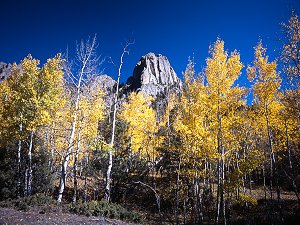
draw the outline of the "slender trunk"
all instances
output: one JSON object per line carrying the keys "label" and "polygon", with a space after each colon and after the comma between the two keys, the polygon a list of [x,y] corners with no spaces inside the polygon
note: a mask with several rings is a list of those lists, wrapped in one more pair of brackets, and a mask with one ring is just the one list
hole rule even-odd
{"label": "slender trunk", "polygon": [[[280,201],[280,197],[281,199],[280,194],[279,180],[278,169],[278,165],[276,165],[275,170],[275,178],[276,186],[277,198],[278,204]],[[278,157],[277,160],[278,162]]]}
{"label": "slender trunk", "polygon": [[24,196],[27,196],[28,194],[28,189],[27,191],[28,185],[28,167],[26,162],[25,165],[26,169],[25,167],[24,178]]}
{"label": "slender trunk", "polygon": [[272,140],[270,126],[269,121],[268,108],[266,104],[265,107],[265,115],[267,126],[267,132],[269,145],[270,153],[270,189],[271,199],[273,199],[273,189],[274,171],[275,161],[273,147],[273,142]]}
{"label": "slender trunk", "polygon": [[207,185],[207,180],[206,182],[207,178],[207,160],[205,157],[204,168],[204,175],[203,184],[205,188]]}
{"label": "slender trunk", "polygon": [[105,196],[105,200],[109,202],[111,197],[110,195],[111,189],[110,187],[111,183],[111,172],[113,164],[113,153],[112,151],[114,146],[115,130],[116,122],[117,104],[119,91],[119,87],[120,73],[119,73],[116,90],[114,101],[114,107],[112,125],[112,130],[111,141],[110,145],[111,148],[109,152],[109,159],[107,172],[106,177],[106,181]]}
{"label": "slender trunk", "polygon": [[77,187],[78,181],[77,177],[78,161],[78,156],[80,148],[80,133],[79,131],[77,145],[75,154],[73,170],[74,182],[74,189],[73,198],[73,202],[76,202],[77,198]]}
{"label": "slender trunk", "polygon": [[144,185],[143,186],[147,187],[152,190],[155,195],[156,201],[156,203],[158,211],[160,218],[160,223],[163,224],[162,221],[161,206],[160,196],[156,190],[152,187],[140,181],[136,182],[133,183]]}
{"label": "slender trunk", "polygon": [[127,44],[124,48],[120,58],[120,64],[118,70],[118,76],[116,86],[116,91],[115,93],[113,106],[114,108],[113,112],[112,129],[111,139],[109,155],[108,169],[107,170],[106,179],[105,196],[105,200],[109,202],[111,199],[110,192],[111,194],[111,173],[113,165],[113,152],[115,135],[116,117],[117,110],[117,106],[119,91],[119,86],[121,74],[121,70],[123,65],[123,58],[125,54],[125,53],[129,53],[126,51],[129,44],[128,42]]}
{"label": "slender trunk", "polygon": [[[17,159],[17,195],[18,199],[20,197],[21,187],[21,151],[22,143],[21,136],[18,141]],[[19,127],[20,137],[22,134],[22,124],[20,124]]]}
{"label": "slender trunk", "polygon": [[175,214],[176,224],[179,224],[178,210],[179,206],[179,188],[180,178],[181,162],[181,157],[179,157],[178,167],[177,174],[176,187],[175,200],[176,198]]}
{"label": "slender trunk", "polygon": [[32,192],[32,184],[31,186],[32,180],[32,155],[33,139],[33,131],[31,131],[30,134],[30,140],[28,152],[28,176],[27,180],[28,178],[27,185],[28,185],[27,188],[27,194],[30,196]]}
{"label": "slender trunk", "polygon": [[[208,177],[209,184],[209,188],[211,191],[211,193],[214,193],[214,184],[213,177],[209,175],[209,179]],[[208,167],[209,171],[212,171],[212,167],[211,162],[209,162]]]}
{"label": "slender trunk", "polygon": [[220,182],[221,179],[220,174],[221,174],[220,171],[220,159],[218,159],[217,170],[217,174],[218,172],[217,177],[217,198],[216,198],[217,200],[216,205],[217,209],[216,218],[216,224],[219,224],[220,210],[220,202],[221,204],[220,197],[220,185],[221,187]]}
{"label": "slender trunk", "polygon": [[270,188],[269,186],[270,190],[270,197],[272,201],[273,199],[273,176],[274,178],[273,171],[273,166],[272,153],[270,156]]}
{"label": "slender trunk", "polygon": [[[87,175],[85,175],[84,178],[84,202],[87,202]],[[95,198],[94,196],[94,200],[97,200]]]}
{"label": "slender trunk", "polygon": [[251,174],[249,174],[249,183],[250,195],[252,195],[252,185]]}
{"label": "slender trunk", "polygon": [[187,193],[186,195],[186,191],[184,191],[184,194],[183,207],[184,212],[182,213],[184,214],[183,216],[183,218],[184,216],[183,221],[184,219],[183,224],[186,224],[186,198],[188,198]]}
{"label": "slender trunk", "polygon": [[198,192],[197,179],[197,174],[193,180],[193,196],[194,202],[193,200],[194,204],[194,212],[195,216],[194,223],[197,224],[199,223],[198,202],[198,195],[197,197]]}
{"label": "slender trunk", "polygon": [[246,189],[245,182],[246,176],[243,176],[242,179],[243,195],[246,195]]}
{"label": "slender trunk", "polygon": [[[87,179],[88,171],[87,171],[89,160],[89,156],[87,152],[86,155],[85,164],[85,168],[86,172],[85,170],[84,185],[84,200],[86,203],[87,199]],[[95,201],[95,198],[94,199]]]}
{"label": "slender trunk", "polygon": [[112,161],[112,150],[110,150],[109,155],[109,162],[107,171],[106,180],[105,196],[105,200],[109,202],[110,200],[110,190],[111,176],[111,172],[113,164]]}
{"label": "slender trunk", "polygon": [[190,196],[191,202],[191,214],[190,212],[191,217],[190,221],[194,224],[198,223],[197,222],[196,217],[197,213],[196,208],[195,193],[194,194],[195,188],[195,178],[193,178],[191,182],[191,184],[189,188],[189,192],[191,197]]}
{"label": "slender trunk", "polygon": [[286,146],[288,153],[288,162],[290,171],[292,171],[293,166],[292,165],[291,155],[291,151],[289,143],[288,131],[288,127],[286,119],[285,120],[285,130],[286,142]]}
{"label": "slender trunk", "polygon": [[[48,144],[49,143],[51,147],[51,135],[49,127],[47,127],[45,133],[45,142]],[[49,171],[51,171],[52,157],[52,153],[48,158],[48,167]],[[46,180],[48,177],[48,173],[46,176]]]}
{"label": "slender trunk", "polygon": [[197,214],[197,224],[199,224],[199,225],[203,224],[203,220],[202,205],[202,200],[200,188],[199,179],[198,175],[196,175],[195,190],[195,195]]}
{"label": "slender trunk", "polygon": [[70,156],[71,155],[74,143],[75,135],[77,120],[77,113],[79,106],[79,102],[81,95],[81,83],[82,79],[83,71],[82,72],[78,83],[77,90],[77,94],[75,102],[73,117],[73,121],[72,122],[70,138],[69,138],[67,150],[63,159],[61,167],[61,173],[60,180],[59,191],[57,201],[60,203],[62,200],[66,180],[67,168]]}
{"label": "slender trunk", "polygon": [[54,159],[55,147],[54,132],[53,128],[52,130],[50,138],[51,150],[51,152],[50,164],[49,166],[51,174],[53,171],[54,173],[53,166]]}
{"label": "slender trunk", "polygon": [[[246,173],[243,177],[243,194],[246,195],[246,183],[247,177]],[[243,158],[246,162],[246,150],[247,146],[246,145],[243,149]],[[248,206],[246,202],[246,207],[248,207]]]}
{"label": "slender trunk", "polygon": [[225,190],[225,153],[223,145],[222,148],[222,189],[221,187],[222,192],[221,199],[222,197],[221,203],[222,201],[222,205],[224,224],[225,225],[227,224],[226,215],[226,207]]}
{"label": "slender trunk", "polygon": [[67,168],[68,163],[69,159],[69,154],[68,154],[64,157],[63,162],[61,168],[61,174],[60,179],[59,192],[57,201],[60,203],[62,200],[62,196],[64,191],[66,178]]}
{"label": "slender trunk", "polygon": [[[240,171],[239,162],[239,154],[237,151],[236,156],[236,167],[238,171]],[[239,199],[239,192],[240,186],[238,183],[236,190],[236,199]],[[238,182],[240,180],[240,176],[238,172]]]}
{"label": "slender trunk", "polygon": [[265,171],[265,167],[263,164],[263,183],[264,191],[265,201],[267,198],[266,183]]}
{"label": "slender trunk", "polygon": [[79,173],[79,177],[82,177],[82,172],[83,168],[82,161],[80,161],[80,168]]}
{"label": "slender trunk", "polygon": [[219,218],[221,209],[222,206],[222,210],[224,225],[226,225],[226,208],[224,183],[225,179],[225,151],[224,147],[222,143],[222,117],[221,112],[219,106],[220,102],[218,102],[218,113],[217,117],[218,121],[218,132],[217,136],[218,152],[221,156],[221,159],[218,160],[218,189],[217,198],[218,196],[217,203],[217,223],[219,222]]}
{"label": "slender trunk", "polygon": [[63,161],[61,167],[61,174],[60,179],[59,192],[57,201],[60,202],[62,201],[62,198],[65,186],[67,170],[67,168],[70,156],[72,151],[74,138],[76,124],[76,120],[77,114],[74,118],[72,128],[72,132],[70,137],[69,144],[67,151],[63,159]]}

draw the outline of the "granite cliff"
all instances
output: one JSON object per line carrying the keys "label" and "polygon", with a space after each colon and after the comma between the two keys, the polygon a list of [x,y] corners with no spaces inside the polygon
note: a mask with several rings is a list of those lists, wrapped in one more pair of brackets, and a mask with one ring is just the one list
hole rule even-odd
{"label": "granite cliff", "polygon": [[180,78],[179,78],[174,70],[171,66],[169,61],[166,56],[160,54],[148,53],[140,59],[134,68],[133,75],[129,77],[126,83],[130,91],[141,91],[156,98],[162,96],[166,94],[167,88],[171,91],[177,92],[181,90],[182,86],[182,82]]}

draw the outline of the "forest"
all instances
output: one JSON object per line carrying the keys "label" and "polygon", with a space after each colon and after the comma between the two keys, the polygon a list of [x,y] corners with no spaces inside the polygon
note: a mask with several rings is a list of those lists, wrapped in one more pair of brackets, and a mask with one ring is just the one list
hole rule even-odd
{"label": "forest", "polygon": [[[96,77],[103,61],[97,54],[98,43],[95,36],[77,44],[75,56],[70,59],[67,54],[59,53],[42,65],[30,54],[18,63],[12,65],[10,75],[0,83],[0,207],[14,207],[20,210],[29,211],[34,207],[39,207],[45,213],[54,208],[87,216],[102,216],[138,224],[295,224],[300,221],[300,45],[300,22],[297,14],[293,13],[289,20],[281,24],[281,40],[282,50],[272,62],[268,54],[273,49],[265,49],[264,40],[259,40],[253,51],[253,62],[249,65],[244,64],[238,51],[227,52],[225,42],[219,37],[209,48],[203,71],[196,71],[194,58],[190,57],[183,75],[184,79],[180,91],[166,84],[164,95],[155,98],[137,90],[133,91],[125,85],[121,84],[122,68],[132,42],[126,42],[119,60],[115,63],[118,77],[110,94]],[[240,76],[247,76],[251,87],[242,87],[236,84]],[[109,94],[112,100],[107,101]]]}

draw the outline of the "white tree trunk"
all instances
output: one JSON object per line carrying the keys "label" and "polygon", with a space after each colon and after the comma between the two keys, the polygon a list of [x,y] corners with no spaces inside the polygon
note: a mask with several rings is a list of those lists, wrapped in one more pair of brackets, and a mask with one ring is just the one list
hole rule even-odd
{"label": "white tree trunk", "polygon": [[105,196],[105,200],[109,202],[110,200],[110,195],[111,187],[110,189],[111,179],[111,172],[113,164],[113,152],[112,152],[114,144],[115,132],[116,117],[117,107],[117,103],[119,91],[119,86],[120,74],[119,72],[117,83],[117,87],[115,95],[114,106],[113,116],[112,133],[110,146],[109,157],[108,167],[106,177]]}
{"label": "white tree trunk", "polygon": [[76,88],[76,96],[74,104],[74,108],[73,117],[70,136],[68,142],[68,146],[63,159],[61,167],[61,172],[59,190],[57,201],[61,203],[65,185],[66,178],[67,172],[67,168],[70,156],[72,153],[73,145],[74,147],[75,134],[77,123],[77,114],[79,107],[79,103],[81,96],[82,86],[82,82],[83,84],[85,78],[89,80],[93,78],[95,71],[95,67],[99,66],[99,59],[95,51],[97,47],[96,44],[96,35],[91,42],[89,40],[85,43],[82,41],[80,45],[77,46],[77,63],[81,66],[77,77],[73,75],[72,70],[68,67],[66,67],[67,73],[72,81]]}
{"label": "white tree trunk", "polygon": [[112,130],[110,148],[109,155],[109,159],[107,172],[106,177],[105,196],[105,200],[109,202],[111,197],[110,195],[111,189],[111,173],[113,165],[113,153],[115,134],[116,119],[117,107],[119,91],[119,86],[121,74],[121,70],[123,65],[123,58],[126,52],[128,55],[129,53],[127,50],[128,46],[132,44],[133,43],[126,43],[125,48],[124,46],[123,51],[120,58],[120,64],[118,68],[118,76],[116,85],[116,90],[114,98],[114,107],[112,125]]}
{"label": "white tree trunk", "polygon": [[226,207],[225,190],[225,153],[223,145],[222,148],[222,189],[221,187],[222,193],[222,197],[221,195],[222,202],[222,206],[224,221],[224,225],[228,224],[227,223],[226,214]]}
{"label": "white tree trunk", "polygon": [[71,133],[68,144],[68,147],[62,163],[60,181],[58,198],[57,201],[60,202],[62,201],[62,198],[65,186],[66,176],[67,172],[67,168],[70,156],[72,151],[75,134],[77,119],[77,114],[79,101],[80,95],[80,89],[78,89],[77,96],[75,104],[75,110],[73,115],[73,119]]}
{"label": "white tree trunk", "polygon": [[77,178],[78,162],[78,156],[80,148],[80,132],[78,135],[78,139],[75,155],[73,170],[74,182],[74,187],[73,202],[76,202],[77,198],[77,186],[78,182]]}
{"label": "white tree trunk", "polygon": [[[17,159],[17,195],[18,199],[20,197],[21,187],[21,151],[22,143],[21,136],[20,139],[18,141]],[[21,125],[20,123],[19,128],[20,135],[22,134],[22,123]]]}
{"label": "white tree trunk", "polygon": [[28,175],[27,180],[28,178],[27,185],[27,194],[30,196],[32,192],[32,184],[31,186],[32,180],[32,156],[33,140],[33,136],[34,134],[32,130],[30,133],[30,140],[28,152]]}

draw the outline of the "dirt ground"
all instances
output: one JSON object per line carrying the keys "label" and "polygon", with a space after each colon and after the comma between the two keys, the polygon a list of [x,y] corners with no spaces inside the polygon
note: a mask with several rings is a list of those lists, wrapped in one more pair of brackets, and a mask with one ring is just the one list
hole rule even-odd
{"label": "dirt ground", "polygon": [[42,225],[40,224],[47,225],[69,225],[78,224],[85,225],[83,224],[96,225],[132,225],[134,224],[127,223],[122,221],[98,217],[92,217],[94,216],[89,217],[72,214],[63,213],[59,212],[51,212],[42,214],[37,210],[32,210],[27,212],[19,211],[15,209],[9,208],[0,208],[0,225]]}

